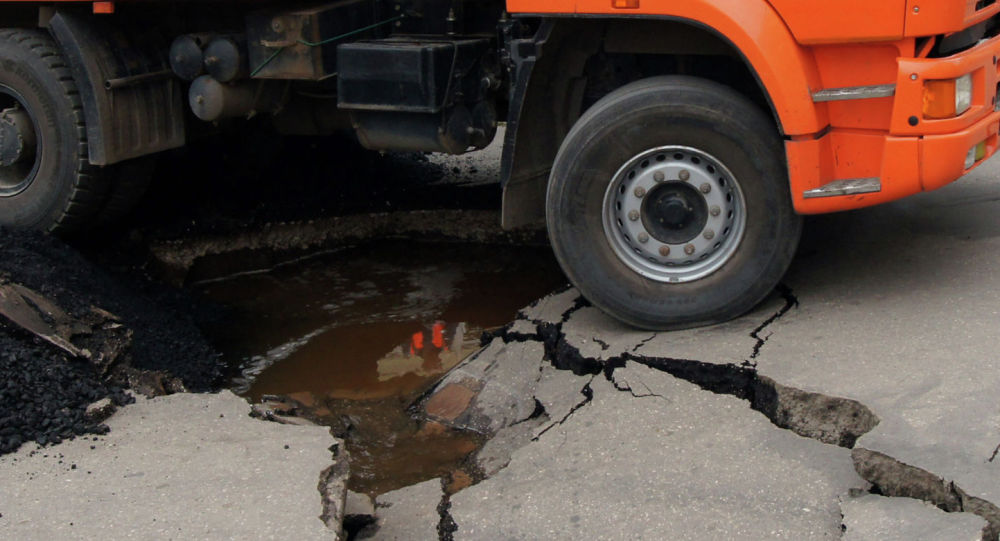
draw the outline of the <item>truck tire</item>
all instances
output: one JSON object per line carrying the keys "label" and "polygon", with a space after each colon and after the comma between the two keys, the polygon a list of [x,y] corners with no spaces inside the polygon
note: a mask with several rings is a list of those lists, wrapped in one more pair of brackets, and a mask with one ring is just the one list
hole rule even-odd
{"label": "truck tire", "polygon": [[151,183],[156,163],[156,156],[144,156],[113,165],[105,169],[103,173],[107,178],[108,184],[106,197],[94,221],[97,226],[113,225],[131,212],[146,193]]}
{"label": "truck tire", "polygon": [[86,132],[81,100],[69,69],[52,38],[43,32],[19,29],[0,29],[0,226],[34,229],[63,234],[73,232],[89,224],[105,198],[106,184],[98,169],[88,163]]}
{"label": "truck tire", "polygon": [[680,329],[726,321],[749,311],[772,291],[791,263],[800,237],[802,220],[792,208],[781,140],[773,122],[748,99],[729,88],[707,80],[682,76],[664,76],[641,80],[614,91],[592,106],[571,129],[556,158],[547,191],[547,226],[555,254],[571,282],[598,308],[632,326],[657,330]]}

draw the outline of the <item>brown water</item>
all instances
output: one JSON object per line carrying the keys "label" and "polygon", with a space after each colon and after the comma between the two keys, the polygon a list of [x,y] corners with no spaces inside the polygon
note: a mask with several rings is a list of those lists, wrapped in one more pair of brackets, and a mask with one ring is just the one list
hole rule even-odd
{"label": "brown water", "polygon": [[248,270],[226,277],[200,282],[194,286],[212,299],[232,308],[235,316],[209,333],[238,374],[232,381],[233,390],[257,402],[266,395],[287,395],[301,404],[307,416],[331,427],[344,439],[351,456],[351,490],[377,494],[435,477],[464,478],[464,459],[482,443],[479,435],[456,431],[415,418],[405,411],[412,402],[470,353],[478,349],[480,332],[504,325],[515,317],[517,310],[566,282],[548,248],[382,241],[298,259],[267,270]]}

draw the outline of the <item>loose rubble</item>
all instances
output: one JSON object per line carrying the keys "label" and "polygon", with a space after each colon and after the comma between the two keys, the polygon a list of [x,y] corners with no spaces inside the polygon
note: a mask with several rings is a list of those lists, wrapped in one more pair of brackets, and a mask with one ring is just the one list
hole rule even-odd
{"label": "loose rubble", "polygon": [[[221,370],[216,356],[191,319],[184,295],[149,283],[107,275],[63,242],[35,233],[0,231],[0,330],[0,454],[13,452],[30,440],[46,446],[83,434],[104,434],[108,428],[101,423],[114,408],[132,401],[122,390],[128,387],[150,395],[185,390],[213,390],[221,381]],[[91,405],[103,400],[101,407]]]}

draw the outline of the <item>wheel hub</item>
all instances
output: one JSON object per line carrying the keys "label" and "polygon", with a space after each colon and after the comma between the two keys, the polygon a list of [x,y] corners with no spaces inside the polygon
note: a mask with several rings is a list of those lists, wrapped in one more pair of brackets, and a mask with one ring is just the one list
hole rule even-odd
{"label": "wheel hub", "polygon": [[642,152],[631,159],[616,173],[605,195],[603,220],[605,233],[618,258],[633,270],[650,279],[665,282],[686,282],[699,279],[717,270],[731,258],[741,241],[746,221],[745,203],[737,179],[714,157],[698,149],[669,145]]}
{"label": "wheel hub", "polygon": [[35,135],[30,116],[23,110],[16,108],[8,108],[0,112],[0,166],[9,167],[21,162],[32,161],[34,157],[35,143]]}
{"label": "wheel hub", "polygon": [[680,244],[688,242],[703,231],[709,216],[705,199],[691,186],[682,182],[667,182],[657,186],[645,197],[640,211],[644,226],[652,237],[665,244]]}

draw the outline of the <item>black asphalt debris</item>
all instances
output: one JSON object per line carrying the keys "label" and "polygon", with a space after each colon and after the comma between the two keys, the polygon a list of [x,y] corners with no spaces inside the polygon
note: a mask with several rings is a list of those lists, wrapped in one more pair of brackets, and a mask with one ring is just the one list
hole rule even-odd
{"label": "black asphalt debris", "polygon": [[[194,311],[184,294],[133,274],[112,275],[97,267],[62,241],[41,234],[0,230],[0,279],[25,286],[51,300],[73,317],[83,317],[97,308],[117,317],[120,324],[131,331],[131,341],[115,365],[128,368],[129,378],[140,374],[157,374],[159,379],[179,378],[185,388],[196,391],[209,391],[217,388],[223,378],[218,357],[202,336],[191,315]],[[128,383],[121,370],[100,373],[95,365],[84,359],[72,358],[64,351],[3,320],[0,324],[0,454],[11,453],[30,440],[45,445],[87,434],[105,434],[109,428],[97,421],[88,421],[84,414],[88,405],[107,397],[118,407],[133,400],[123,391]],[[98,328],[78,339],[87,347],[101,342],[103,330]]]}
{"label": "black asphalt debris", "polygon": [[108,430],[105,425],[87,422],[83,415],[88,404],[107,396],[119,406],[133,401],[121,387],[101,381],[88,361],[69,360],[62,352],[54,352],[50,346],[37,344],[28,336],[18,336],[18,332],[4,327],[0,333],[0,437],[0,454],[14,452],[25,442],[34,441],[42,445],[53,444],[84,434],[105,434]]}
{"label": "black asphalt debris", "polygon": [[52,300],[72,316],[81,317],[96,307],[113,314],[134,333],[131,346],[127,353],[129,365],[138,369],[164,372],[181,379],[185,387],[192,391],[212,391],[221,383],[222,373],[217,354],[204,338],[192,315],[199,311],[194,300],[186,294],[132,272],[112,275],[93,264],[70,246],[60,240],[37,233],[0,230],[0,276],[32,289]]}

